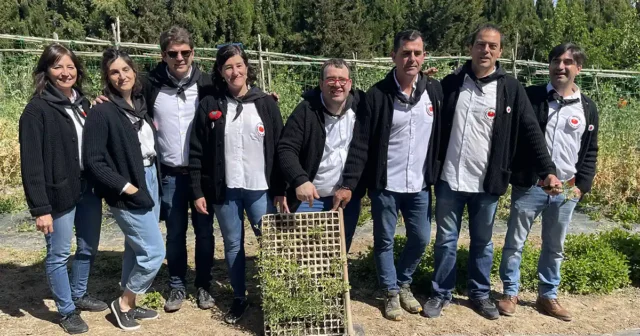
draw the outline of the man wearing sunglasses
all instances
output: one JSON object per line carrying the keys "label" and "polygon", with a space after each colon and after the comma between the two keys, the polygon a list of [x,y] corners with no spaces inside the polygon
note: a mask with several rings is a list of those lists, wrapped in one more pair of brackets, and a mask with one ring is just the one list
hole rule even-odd
{"label": "man wearing sunglasses", "polygon": [[[384,79],[374,85],[366,94],[366,115],[363,119],[366,123],[355,136],[351,146],[359,146],[362,141],[367,149],[365,170],[362,179],[369,192],[373,222],[374,254],[379,284],[385,295],[383,313],[388,320],[402,321],[402,309],[414,314],[422,310],[420,303],[415,299],[410,288],[413,274],[429,242],[431,223],[431,187],[438,175],[438,142],[440,130],[440,112],[443,96],[441,87],[438,81],[421,72],[426,53],[421,33],[415,30],[407,30],[397,33],[394,39],[394,48],[391,56],[395,66]],[[394,263],[394,238],[399,210],[402,214],[406,228],[407,242],[398,261]]]}
{"label": "man wearing sunglasses", "polygon": [[169,283],[171,291],[164,307],[167,312],[177,311],[186,297],[186,284],[187,259],[186,236],[188,228],[188,212],[191,207],[192,224],[195,234],[195,256],[196,272],[195,283],[198,306],[202,309],[211,309],[214,305],[214,301],[210,294],[211,273],[214,249],[213,226],[213,212],[204,215],[195,210],[190,193],[190,178],[187,170],[190,132],[198,102],[212,90],[212,80],[209,74],[201,72],[197,65],[193,63],[194,55],[194,44],[188,31],[179,27],[173,27],[161,34],[160,41],[162,60],[143,82],[146,101],[157,128],[160,154],[163,194],[161,198],[161,218],[165,220],[167,231],[166,256],[170,278]]}
{"label": "man wearing sunglasses", "polygon": [[355,190],[364,165],[363,155],[364,147],[352,144],[354,128],[363,117],[364,110],[360,106],[365,92],[352,88],[349,65],[342,59],[330,59],[323,64],[320,73],[319,86],[305,93],[303,98],[288,119],[283,131],[278,147],[278,152],[284,177],[290,186],[287,198],[290,211],[306,212],[334,210],[341,206],[344,210],[344,218],[346,245],[348,251],[359,217],[361,196],[352,198],[352,191]]}

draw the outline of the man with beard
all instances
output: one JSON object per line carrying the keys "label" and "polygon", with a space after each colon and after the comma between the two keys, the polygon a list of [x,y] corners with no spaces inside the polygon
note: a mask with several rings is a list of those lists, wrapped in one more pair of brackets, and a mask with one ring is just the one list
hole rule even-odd
{"label": "man with beard", "polygon": [[[383,313],[387,319],[398,321],[402,319],[402,307],[410,313],[418,313],[423,309],[410,290],[413,274],[429,241],[430,235],[431,195],[430,189],[438,175],[438,143],[440,128],[440,110],[443,97],[440,83],[420,72],[426,55],[421,33],[412,29],[397,33],[394,39],[394,47],[391,57],[396,65],[384,79],[373,86],[366,94],[366,125],[354,136],[353,145],[363,143],[367,145],[367,161],[361,184],[368,189],[373,217],[374,255],[379,283],[385,297]],[[399,211],[402,212],[407,234],[407,241],[398,261],[394,263],[394,237]]]}
{"label": "man with beard", "polygon": [[562,183],[553,175],[556,171],[545,145],[545,141],[523,87],[515,78],[508,76],[497,60],[501,55],[503,35],[497,26],[487,24],[482,26],[473,33],[469,42],[471,58],[466,64],[442,80],[444,98],[442,143],[440,152],[443,165],[441,178],[435,186],[437,234],[434,248],[435,262],[432,283],[432,296],[423,306],[423,315],[431,318],[440,316],[441,310],[450,302],[456,281],[456,259],[457,245],[464,208],[468,208],[470,240],[468,267],[468,294],[473,308],[485,318],[496,319],[499,315],[495,305],[490,299],[490,274],[493,256],[492,230],[499,197],[507,191],[514,154],[523,151],[532,158],[536,164],[535,174],[542,180],[544,186],[558,187]]}
{"label": "man with beard", "polygon": [[576,76],[580,73],[586,57],[581,48],[573,43],[564,43],[553,48],[548,56],[550,83],[528,87],[526,91],[532,104],[541,128],[545,133],[547,149],[556,167],[556,174],[570,191],[553,197],[545,194],[543,187],[536,178],[534,168],[536,164],[525,151],[517,153],[512,181],[511,210],[500,269],[500,276],[503,283],[503,296],[498,302],[498,309],[501,314],[509,316],[514,315],[517,306],[520,275],[519,271],[524,244],[536,218],[542,213],[542,247],[538,265],[538,298],[535,304],[539,311],[564,321],[571,321],[571,314],[557,301],[557,290],[561,280],[560,271],[563,254],[564,241],[574,208],[583,195],[590,191],[595,174],[598,149],[597,139],[598,133],[598,113],[595,103],[581,92],[575,81]]}
{"label": "man with beard", "polygon": [[305,93],[302,100],[288,119],[278,145],[278,152],[284,177],[290,187],[287,196],[289,210],[300,212],[326,211],[343,207],[346,243],[347,251],[349,250],[360,212],[360,197],[352,197],[352,191],[356,189],[359,178],[364,166],[363,155],[364,147],[360,144],[351,144],[357,119],[362,124],[365,110],[358,107],[364,99],[364,91],[352,88],[349,65],[342,59],[330,59],[323,64],[320,74],[319,86]]}

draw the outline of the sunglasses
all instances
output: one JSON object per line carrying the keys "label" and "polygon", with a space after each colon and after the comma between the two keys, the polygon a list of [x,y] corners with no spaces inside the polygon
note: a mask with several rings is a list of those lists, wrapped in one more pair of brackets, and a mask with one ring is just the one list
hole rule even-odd
{"label": "sunglasses", "polygon": [[184,50],[180,51],[166,51],[166,53],[168,57],[173,59],[177,58],[179,52],[181,56],[182,55],[183,58],[187,58],[192,54],[193,50]]}

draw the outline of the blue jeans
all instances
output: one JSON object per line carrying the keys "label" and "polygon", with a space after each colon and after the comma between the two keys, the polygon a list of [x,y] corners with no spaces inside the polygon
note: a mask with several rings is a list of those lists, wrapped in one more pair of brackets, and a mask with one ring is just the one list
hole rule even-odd
{"label": "blue jeans", "polygon": [[[346,249],[348,254],[354,233],[355,232],[359,217],[361,206],[361,199],[357,198],[352,198],[343,211]],[[308,202],[302,202],[296,211],[297,212],[311,212],[330,211],[333,207],[333,196],[319,198],[313,202],[313,207],[310,207]]]}
{"label": "blue jeans", "polygon": [[213,264],[214,248],[213,223],[213,209],[210,210],[209,215],[204,215],[197,212],[192,201],[189,175],[162,175],[163,194],[161,201],[161,216],[165,221],[167,230],[166,241],[166,258],[170,277],[169,282],[170,288],[186,290],[187,253],[186,238],[188,226],[188,212],[191,208],[192,225],[195,235],[195,260],[196,270],[195,287],[210,290],[211,272]]}
{"label": "blue jeans", "polygon": [[218,220],[224,243],[225,259],[228,269],[230,281],[234,294],[234,298],[246,298],[244,232],[244,216],[245,210],[255,236],[261,236],[262,215],[275,212],[275,208],[266,191],[255,191],[236,188],[227,188],[225,200],[223,204],[213,204],[215,214]]}
{"label": "blue jeans", "polygon": [[485,193],[472,193],[453,191],[445,181],[439,181],[436,185],[435,191],[436,197],[436,218],[437,230],[434,251],[435,262],[432,283],[432,295],[450,300],[456,281],[456,268],[457,246],[461,226],[463,211],[466,204],[469,214],[469,223],[470,243],[468,265],[468,296],[472,299],[484,299],[489,298],[490,290],[490,274],[492,266],[493,256],[492,230],[499,197]]}
{"label": "blue jeans", "polygon": [[520,265],[522,258],[522,251],[526,240],[535,219],[542,213],[542,246],[541,253],[538,263],[538,276],[539,280],[538,291],[540,297],[551,299],[557,298],[557,290],[561,280],[560,271],[561,263],[563,259],[564,243],[568,227],[578,200],[574,199],[565,202],[565,196],[561,194],[556,196],[549,196],[538,186],[527,188],[514,186],[512,190],[510,214],[500,268],[500,276],[504,286],[504,294],[515,296],[519,293]]}
{"label": "blue jeans", "polygon": [[164,260],[165,254],[164,242],[159,226],[160,203],[159,198],[159,189],[156,167],[153,165],[145,168],[145,176],[148,190],[154,202],[153,208],[147,209],[121,209],[114,207],[110,209],[125,237],[125,249],[123,255],[122,272],[120,285],[123,289],[127,289],[136,294],[144,294],[151,285]]}
{"label": "blue jeans", "polygon": [[[429,188],[417,193],[400,193],[383,190],[373,190],[368,193],[371,200],[371,210],[373,222],[374,248],[374,254],[379,284],[384,291],[399,290],[400,285],[411,283],[413,274],[430,240],[431,219],[431,192]],[[394,252],[393,252],[395,232],[398,216],[398,211],[402,212],[406,228],[407,242],[399,258],[397,268],[394,264]]]}
{"label": "blue jeans", "polygon": [[[59,313],[65,317],[76,309],[73,300],[85,295],[91,266],[97,253],[100,236],[102,211],[102,200],[94,194],[91,184],[83,182],[84,191],[79,201],[74,208],[58,214],[53,214],[53,233],[45,235],[47,254],[45,260],[45,268],[48,282]],[[74,227],[77,245],[75,256],[71,268],[71,275],[68,274],[67,263],[71,253],[72,238],[74,234]]]}

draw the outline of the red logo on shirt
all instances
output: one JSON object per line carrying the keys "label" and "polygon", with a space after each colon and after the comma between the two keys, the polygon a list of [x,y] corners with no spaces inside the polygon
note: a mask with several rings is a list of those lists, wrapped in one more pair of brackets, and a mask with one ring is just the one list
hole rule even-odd
{"label": "red logo on shirt", "polygon": [[257,134],[261,136],[264,136],[265,134],[265,129],[262,123],[258,123],[256,128],[257,130]]}
{"label": "red logo on shirt", "polygon": [[214,121],[219,119],[222,115],[222,112],[218,110],[212,111],[214,110],[210,111],[208,115],[209,119]]}
{"label": "red logo on shirt", "polygon": [[580,120],[577,116],[573,116],[569,118],[569,122],[568,122],[571,128],[577,129],[580,125]]}
{"label": "red logo on shirt", "polygon": [[496,113],[494,109],[490,108],[485,112],[485,118],[488,120],[492,120],[496,117]]}
{"label": "red logo on shirt", "polygon": [[433,106],[432,104],[429,104],[427,109],[427,113],[429,116],[433,116],[434,111]]}
{"label": "red logo on shirt", "polygon": [[594,124],[593,126],[592,124],[588,126],[588,131],[593,131],[595,129]]}

